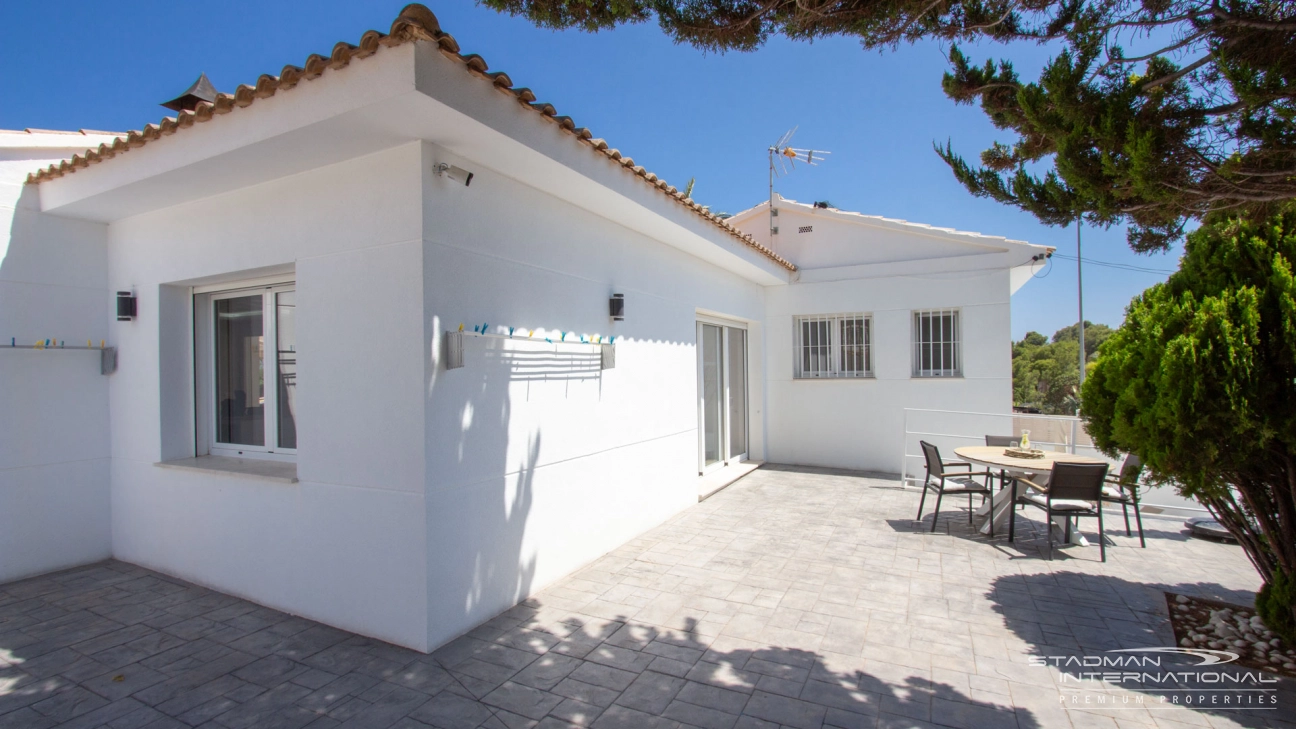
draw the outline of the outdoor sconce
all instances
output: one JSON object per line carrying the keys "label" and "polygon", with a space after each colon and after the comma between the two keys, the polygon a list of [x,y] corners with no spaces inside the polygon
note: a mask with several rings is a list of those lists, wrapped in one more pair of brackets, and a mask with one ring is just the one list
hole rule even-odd
{"label": "outdoor sconce", "polygon": [[609,310],[610,316],[613,321],[624,321],[625,317],[625,302],[623,294],[613,294],[609,301]]}
{"label": "outdoor sconce", "polygon": [[456,369],[464,367],[463,354],[463,347],[464,337],[462,331],[446,331],[443,338],[444,344],[444,356],[445,366],[447,370]]}
{"label": "outdoor sconce", "polygon": [[117,321],[132,321],[136,316],[137,309],[136,305],[137,301],[132,291],[117,291]]}
{"label": "outdoor sconce", "polygon": [[474,175],[475,174],[462,168],[446,163],[439,163],[434,168],[438,175],[462,184],[466,187],[469,186]]}

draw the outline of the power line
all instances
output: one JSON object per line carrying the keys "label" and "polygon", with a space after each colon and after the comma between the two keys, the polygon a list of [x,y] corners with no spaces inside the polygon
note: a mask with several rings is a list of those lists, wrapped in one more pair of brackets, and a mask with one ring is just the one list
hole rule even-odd
{"label": "power line", "polygon": [[[1084,259],[1084,264],[1089,265],[1094,265],[1123,270],[1138,272],[1167,275],[1176,272],[1172,270],[1138,266],[1130,264],[1115,263],[1090,259]],[[1058,253],[1054,253],[1052,257],[1070,261],[1077,261],[1076,257],[1071,256]]]}

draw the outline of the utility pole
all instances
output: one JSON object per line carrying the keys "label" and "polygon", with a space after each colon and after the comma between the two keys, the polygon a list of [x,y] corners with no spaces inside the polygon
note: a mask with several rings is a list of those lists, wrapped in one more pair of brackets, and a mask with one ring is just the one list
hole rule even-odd
{"label": "utility pole", "polygon": [[1085,346],[1085,332],[1083,310],[1082,260],[1081,247],[1081,232],[1082,218],[1078,213],[1076,222],[1077,226],[1076,234],[1077,244],[1077,284],[1079,319],[1078,331],[1079,347],[1079,362],[1080,366],[1079,379],[1080,384],[1083,384],[1087,360]]}

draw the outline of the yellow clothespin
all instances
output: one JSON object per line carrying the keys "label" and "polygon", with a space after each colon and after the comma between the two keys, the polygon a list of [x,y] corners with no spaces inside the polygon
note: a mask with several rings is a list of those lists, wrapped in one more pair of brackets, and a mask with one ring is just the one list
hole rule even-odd
{"label": "yellow clothespin", "polygon": [[88,339],[87,342],[87,349],[92,348],[92,340]]}
{"label": "yellow clothespin", "polygon": [[464,330],[464,324],[462,323],[460,323],[458,329],[459,332],[463,332]]}
{"label": "yellow clothespin", "polygon": [[44,347],[44,340],[38,340],[36,343],[35,348],[38,349],[43,349]]}
{"label": "yellow clothespin", "polygon": [[101,340],[100,344],[100,348],[102,349],[105,348],[105,340]]}

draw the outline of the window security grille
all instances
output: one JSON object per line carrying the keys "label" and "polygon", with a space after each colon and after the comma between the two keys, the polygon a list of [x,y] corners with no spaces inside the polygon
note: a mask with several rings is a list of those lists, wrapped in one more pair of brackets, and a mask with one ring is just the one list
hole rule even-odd
{"label": "window security grille", "polygon": [[913,315],[913,376],[918,377],[961,377],[960,313],[957,309],[948,310],[916,311]]}
{"label": "window security grille", "polygon": [[802,234],[809,233],[813,232],[813,226],[806,225],[808,226],[800,226],[798,229],[798,233]]}
{"label": "window security grille", "polygon": [[795,378],[803,379],[869,377],[873,376],[871,340],[871,317],[863,314],[840,314],[823,316],[804,316],[795,318],[795,347],[796,351]]}

